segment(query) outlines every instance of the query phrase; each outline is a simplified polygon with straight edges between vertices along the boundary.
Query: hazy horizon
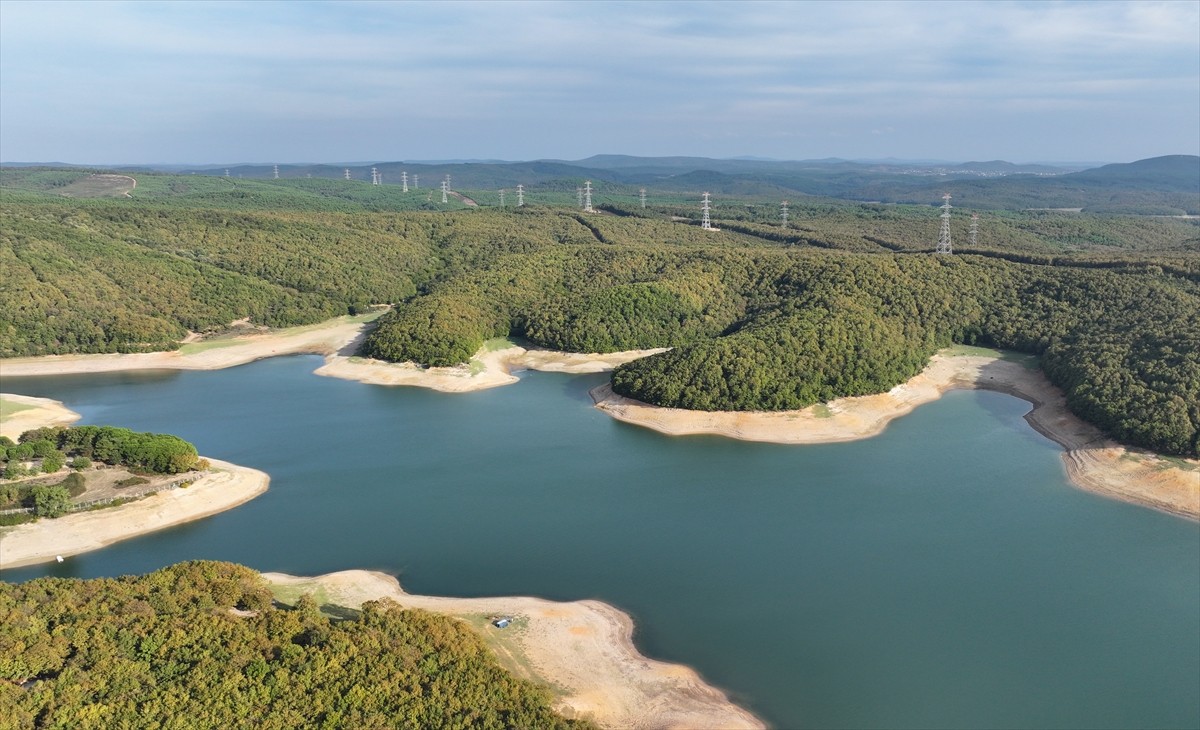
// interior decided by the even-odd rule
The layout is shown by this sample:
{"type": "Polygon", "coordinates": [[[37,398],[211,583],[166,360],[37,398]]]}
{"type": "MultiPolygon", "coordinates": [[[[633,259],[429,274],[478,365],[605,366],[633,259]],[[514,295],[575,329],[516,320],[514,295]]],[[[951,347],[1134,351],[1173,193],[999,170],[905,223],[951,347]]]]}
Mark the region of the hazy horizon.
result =
{"type": "Polygon", "coordinates": [[[100,165],[304,164],[292,160],[580,160],[596,154],[797,160],[822,158],[1034,162],[1125,162],[1171,154],[1200,154],[1200,2],[530,3],[272,3],[42,3],[6,0],[0,9],[0,160],[100,165]]]}

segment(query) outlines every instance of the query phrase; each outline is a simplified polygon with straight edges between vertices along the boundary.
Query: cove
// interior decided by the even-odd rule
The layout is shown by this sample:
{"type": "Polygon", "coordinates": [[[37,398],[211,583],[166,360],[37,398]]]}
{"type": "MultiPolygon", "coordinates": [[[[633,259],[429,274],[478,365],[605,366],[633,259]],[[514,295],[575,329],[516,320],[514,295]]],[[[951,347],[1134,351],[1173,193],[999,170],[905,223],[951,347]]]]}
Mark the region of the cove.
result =
{"type": "Polygon", "coordinates": [[[711,682],[776,727],[1195,727],[1200,715],[1200,525],[1076,490],[1066,482],[1056,446],[1024,424],[1027,402],[987,391],[955,391],[897,421],[876,439],[820,446],[752,444],[711,437],[668,437],[621,423],[592,408],[586,391],[607,377],[524,373],[516,386],[450,396],[412,388],[388,388],[313,376],[321,358],[294,355],[221,371],[157,372],[5,379],[5,390],[58,399],[91,422],[173,433],[194,442],[202,453],[269,472],[271,491],[234,511],[43,567],[4,571],[9,582],[45,575],[89,577],[147,571],[189,558],[231,560],[260,570],[312,575],[353,567],[396,574],[410,592],[440,595],[536,595],[561,600],[598,598],[628,611],[637,623],[636,643],[649,656],[693,665],[711,682]]]}

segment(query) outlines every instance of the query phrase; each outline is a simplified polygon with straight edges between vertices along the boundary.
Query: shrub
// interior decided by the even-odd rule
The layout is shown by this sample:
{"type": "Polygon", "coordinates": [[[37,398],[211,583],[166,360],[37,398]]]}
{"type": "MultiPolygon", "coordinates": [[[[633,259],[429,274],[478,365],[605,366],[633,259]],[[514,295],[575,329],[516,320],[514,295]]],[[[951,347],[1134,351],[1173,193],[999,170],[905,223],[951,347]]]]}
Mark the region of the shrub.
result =
{"type": "Polygon", "coordinates": [[[33,504],[34,515],[40,517],[47,517],[51,518],[58,517],[69,511],[71,496],[67,488],[55,484],[55,486],[42,486],[34,487],[31,493],[33,504]]]}
{"type": "Polygon", "coordinates": [[[65,465],[65,456],[60,451],[55,450],[43,457],[41,468],[42,472],[49,474],[59,471],[65,465]]]}
{"type": "Polygon", "coordinates": [[[71,497],[76,497],[82,494],[86,491],[86,478],[81,474],[76,472],[70,474],[58,485],[66,489],[71,497]]]}
{"type": "Polygon", "coordinates": [[[75,470],[83,470],[89,468],[91,465],[91,460],[83,456],[79,456],[72,459],[70,463],[71,468],[75,470]]]}

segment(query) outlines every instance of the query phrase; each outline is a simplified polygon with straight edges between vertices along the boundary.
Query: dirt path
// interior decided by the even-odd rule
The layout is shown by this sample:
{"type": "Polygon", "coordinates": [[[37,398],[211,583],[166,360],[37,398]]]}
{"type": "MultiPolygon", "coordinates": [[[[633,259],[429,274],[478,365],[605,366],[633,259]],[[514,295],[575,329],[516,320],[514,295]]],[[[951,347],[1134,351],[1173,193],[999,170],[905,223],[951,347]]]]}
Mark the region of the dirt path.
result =
{"type": "Polygon", "coordinates": [[[558,696],[557,709],[569,717],[587,717],[606,728],[762,728],[764,723],[737,706],[688,667],[656,661],[642,656],[632,644],[633,623],[627,614],[599,601],[555,602],[530,597],[452,598],[408,595],[393,577],[378,572],[346,571],[313,578],[301,578],[275,573],[263,574],[269,582],[320,595],[326,603],[356,608],[368,600],[390,598],[405,607],[419,608],[467,620],[494,647],[502,663],[514,673],[552,688],[558,696]],[[496,629],[486,622],[491,616],[507,616],[516,619],[508,629],[496,629]]]}
{"type": "Polygon", "coordinates": [[[840,399],[799,411],[775,412],[704,412],[656,407],[617,395],[608,384],[592,389],[595,406],[617,419],[672,435],[713,434],[747,440],[794,444],[829,443],[861,439],[880,434],[891,421],[955,388],[979,388],[1000,391],[1030,401],[1035,407],[1025,418],[1034,428],[1064,447],[1063,461],[1071,482],[1084,489],[1190,518],[1200,520],[1200,460],[1168,460],[1150,452],[1124,447],[1104,437],[1099,430],[1077,418],[1067,409],[1064,396],[1039,370],[994,357],[938,354],[920,375],[884,394],[840,399]]]}
{"type": "Polygon", "coordinates": [[[479,207],[476,201],[460,193],[452,191],[447,191],[447,194],[459,200],[467,206],[470,207],[479,207]]]}

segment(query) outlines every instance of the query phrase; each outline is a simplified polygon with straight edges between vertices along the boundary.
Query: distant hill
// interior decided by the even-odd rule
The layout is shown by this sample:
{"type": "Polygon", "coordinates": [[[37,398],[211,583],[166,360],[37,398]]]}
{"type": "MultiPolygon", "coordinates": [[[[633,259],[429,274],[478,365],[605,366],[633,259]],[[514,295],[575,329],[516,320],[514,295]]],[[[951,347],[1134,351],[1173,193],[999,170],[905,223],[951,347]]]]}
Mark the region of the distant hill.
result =
{"type": "MultiPolygon", "coordinates": [[[[892,203],[938,204],[943,193],[952,193],[956,205],[984,209],[1079,208],[1094,212],[1175,215],[1200,213],[1200,156],[1174,155],[1077,171],[1041,164],[1017,164],[1001,160],[949,163],[894,160],[854,161],[835,158],[792,161],[753,159],[715,159],[685,156],[652,157],[606,154],[575,161],[541,160],[518,162],[385,162],[344,164],[282,164],[277,167],[281,179],[343,180],[348,169],[351,180],[370,181],[372,167],[383,176],[384,187],[396,186],[407,172],[410,187],[434,191],[449,174],[452,190],[491,194],[523,184],[527,192],[536,189],[569,196],[587,179],[598,189],[629,195],[641,188],[670,196],[689,198],[704,192],[744,199],[788,199],[800,195],[892,203]]],[[[205,165],[179,171],[187,175],[264,181],[274,178],[274,165],[244,164],[226,167],[205,165]]]]}
{"type": "Polygon", "coordinates": [[[1171,155],[1124,163],[1113,164],[1065,175],[1063,179],[1073,182],[1085,182],[1116,187],[1186,193],[1200,193],[1200,157],[1187,155],[1171,155]]]}
{"type": "Polygon", "coordinates": [[[1200,156],[1174,155],[1118,164],[1055,176],[1012,176],[978,179],[946,179],[935,182],[882,180],[868,182],[859,188],[845,193],[847,198],[895,203],[936,203],[943,193],[951,193],[956,205],[972,208],[987,209],[1077,208],[1096,213],[1153,214],[1163,215],[1200,214],[1200,156]]]}

